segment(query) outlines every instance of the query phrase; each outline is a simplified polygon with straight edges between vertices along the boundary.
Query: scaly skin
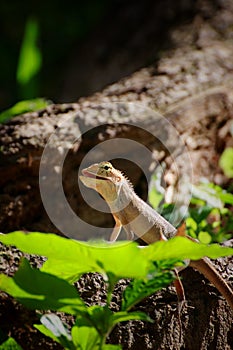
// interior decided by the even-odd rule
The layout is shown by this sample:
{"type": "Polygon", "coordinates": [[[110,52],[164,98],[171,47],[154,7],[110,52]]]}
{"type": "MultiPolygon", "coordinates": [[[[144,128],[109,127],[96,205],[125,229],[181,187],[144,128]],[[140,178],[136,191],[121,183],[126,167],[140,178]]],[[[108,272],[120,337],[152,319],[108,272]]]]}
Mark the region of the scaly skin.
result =
{"type": "MultiPolygon", "coordinates": [[[[87,168],[82,170],[82,175],[80,178],[84,185],[95,190],[103,196],[109,207],[116,223],[109,241],[114,241],[119,237],[122,226],[126,232],[128,240],[133,238],[135,234],[148,244],[161,240],[166,240],[176,235],[176,229],[139,197],[135,193],[131,183],[121,172],[113,167],[111,163],[107,162],[102,162],[98,164],[94,164],[87,168]]],[[[211,263],[206,257],[196,261],[190,261],[189,265],[205,275],[209,280],[219,291],[225,298],[233,310],[233,292],[211,263]]],[[[175,285],[179,299],[184,299],[183,286],[178,278],[175,285]]],[[[187,239],[191,239],[187,235],[187,239]]]]}

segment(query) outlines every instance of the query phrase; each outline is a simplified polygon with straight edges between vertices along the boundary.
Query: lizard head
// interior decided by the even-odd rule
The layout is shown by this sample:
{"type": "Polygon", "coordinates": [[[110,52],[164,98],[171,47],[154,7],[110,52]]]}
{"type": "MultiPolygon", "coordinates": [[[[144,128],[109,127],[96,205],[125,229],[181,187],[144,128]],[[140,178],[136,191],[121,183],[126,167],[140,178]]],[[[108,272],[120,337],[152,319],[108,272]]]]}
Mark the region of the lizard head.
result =
{"type": "Polygon", "coordinates": [[[107,202],[114,201],[117,197],[118,189],[120,185],[122,180],[124,180],[124,177],[121,172],[115,169],[110,162],[104,161],[103,162],[94,164],[82,170],[82,176],[79,177],[83,184],[88,187],[94,189],[101,194],[107,202]]]}

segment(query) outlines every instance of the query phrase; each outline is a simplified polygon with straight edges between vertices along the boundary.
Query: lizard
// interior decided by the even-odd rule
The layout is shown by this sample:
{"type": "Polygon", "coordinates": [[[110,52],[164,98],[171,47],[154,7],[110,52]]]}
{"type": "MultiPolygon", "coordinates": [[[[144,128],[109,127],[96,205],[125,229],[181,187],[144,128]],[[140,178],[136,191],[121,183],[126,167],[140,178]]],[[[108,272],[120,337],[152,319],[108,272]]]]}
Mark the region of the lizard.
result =
{"type": "MultiPolygon", "coordinates": [[[[145,202],[136,194],[132,185],[128,178],[120,171],[114,168],[112,164],[106,160],[92,165],[82,170],[82,175],[78,176],[86,187],[96,190],[104,199],[107,203],[114,218],[115,222],[114,228],[110,237],[110,241],[113,242],[118,238],[122,227],[126,231],[127,239],[132,240],[135,234],[147,244],[151,244],[157,241],[166,240],[174,237],[177,233],[176,228],[164,218],[155,210],[151,206],[145,202]]],[[[209,259],[205,258],[189,261],[189,265],[203,274],[218,290],[227,301],[233,310],[233,291],[217,271],[209,259]]],[[[177,278],[174,283],[179,301],[185,300],[184,292],[182,284],[179,278],[177,270],[175,272],[177,278]]],[[[189,239],[193,240],[190,236],[184,235],[189,239]]]]}

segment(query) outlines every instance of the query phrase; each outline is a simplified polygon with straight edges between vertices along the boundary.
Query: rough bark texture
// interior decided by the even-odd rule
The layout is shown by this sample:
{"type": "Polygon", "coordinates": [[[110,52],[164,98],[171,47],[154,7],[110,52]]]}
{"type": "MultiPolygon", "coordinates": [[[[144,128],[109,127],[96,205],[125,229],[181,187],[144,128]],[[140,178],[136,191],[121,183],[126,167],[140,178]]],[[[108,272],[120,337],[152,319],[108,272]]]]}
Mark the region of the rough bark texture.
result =
{"type": "MultiPolygon", "coordinates": [[[[185,173],[187,164],[178,163],[178,171],[173,170],[172,155],[159,140],[143,130],[129,124],[137,122],[154,133],[163,128],[163,123],[155,121],[150,113],[138,114],[138,108],[126,103],[134,102],[162,113],[175,127],[188,148],[192,162],[194,174],[193,182],[205,177],[222,185],[227,181],[218,166],[219,156],[225,147],[233,145],[230,129],[232,124],[233,90],[233,46],[232,41],[233,7],[231,1],[199,1],[196,5],[196,16],[185,25],[176,25],[167,33],[174,48],[163,52],[162,56],[148,68],[144,68],[88,98],[83,98],[76,104],[52,105],[42,111],[17,117],[0,127],[0,168],[1,172],[0,185],[0,221],[1,231],[8,232],[16,229],[39,230],[45,232],[60,232],[51,222],[43,208],[38,185],[38,174],[41,155],[50,135],[62,125],[62,139],[54,135],[53,146],[54,157],[51,166],[51,172],[57,173],[56,162],[60,150],[68,151],[63,170],[63,184],[67,199],[74,211],[84,220],[98,226],[111,226],[112,220],[111,215],[104,215],[89,208],[82,199],[77,184],[77,169],[84,156],[100,142],[116,138],[125,138],[134,140],[146,146],[151,150],[150,157],[142,160],[141,167],[145,172],[151,172],[156,161],[163,161],[166,165],[166,179],[168,186],[172,187],[181,173],[185,173]],[[73,139],[80,132],[83,136],[73,144],[73,139]],[[92,129],[83,134],[87,127],[92,129]]],[[[188,302],[182,312],[180,322],[177,313],[176,296],[171,288],[148,298],[137,307],[149,313],[156,322],[151,325],[140,322],[130,322],[116,327],[109,339],[110,342],[123,344],[125,349],[230,349],[233,345],[233,315],[225,301],[220,298],[214,287],[211,286],[197,273],[189,269],[182,274],[188,302]]],[[[0,311],[0,327],[13,335],[27,349],[37,349],[38,339],[45,339],[32,329],[34,313],[28,313],[5,295],[1,295],[2,305],[0,311]],[[6,321],[6,310],[12,312],[13,317],[6,321]],[[22,312],[25,326],[20,330],[22,312]]],[[[105,300],[102,294],[103,282],[99,276],[87,276],[79,282],[81,293],[87,302],[99,302],[96,298],[105,300]]],[[[116,160],[113,165],[122,169],[132,180],[140,196],[146,199],[146,182],[141,169],[126,161],[116,160]]],[[[127,155],[132,161],[136,160],[134,145],[129,145],[127,149],[119,141],[109,156],[123,158],[127,155]]],[[[232,282],[233,259],[224,259],[217,263],[224,277],[232,282]]],[[[20,253],[7,248],[6,260],[2,264],[2,269],[8,273],[12,263],[17,264],[20,253]]],[[[60,348],[45,340],[41,340],[41,349],[55,349],[60,348]]],[[[175,140],[167,130],[170,149],[175,150],[177,145],[175,140]]],[[[116,308],[125,282],[121,282],[116,293],[116,308]]],[[[63,210],[62,204],[56,209],[59,213],[63,210]]],[[[83,232],[78,232],[78,238],[83,238],[83,232]]],[[[57,184],[52,184],[55,194],[57,184]]],[[[99,160],[93,155],[92,162],[99,160]]]]}

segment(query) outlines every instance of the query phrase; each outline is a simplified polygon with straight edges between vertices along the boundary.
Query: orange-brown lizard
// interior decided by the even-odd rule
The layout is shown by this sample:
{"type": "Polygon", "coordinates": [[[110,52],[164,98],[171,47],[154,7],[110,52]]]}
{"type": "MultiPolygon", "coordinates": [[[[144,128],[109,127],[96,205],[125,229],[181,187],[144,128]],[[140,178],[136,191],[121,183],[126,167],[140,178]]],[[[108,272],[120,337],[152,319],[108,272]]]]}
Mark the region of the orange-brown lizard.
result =
{"type": "MultiPolygon", "coordinates": [[[[130,181],[118,170],[113,167],[111,163],[105,161],[100,163],[91,165],[87,168],[82,170],[82,175],[80,178],[84,185],[97,191],[105,200],[109,206],[116,223],[109,241],[114,241],[119,237],[122,226],[126,232],[128,239],[133,239],[134,233],[148,244],[161,240],[166,240],[176,235],[176,228],[167,221],[140,198],[136,194],[130,181]]],[[[193,267],[205,275],[208,279],[219,291],[225,298],[233,310],[233,292],[228,285],[216,270],[211,262],[206,258],[189,262],[189,266],[193,267]]],[[[178,277],[175,283],[177,294],[179,299],[184,299],[183,287],[178,277]]],[[[186,236],[187,238],[191,239],[190,237],[186,236]]]]}

